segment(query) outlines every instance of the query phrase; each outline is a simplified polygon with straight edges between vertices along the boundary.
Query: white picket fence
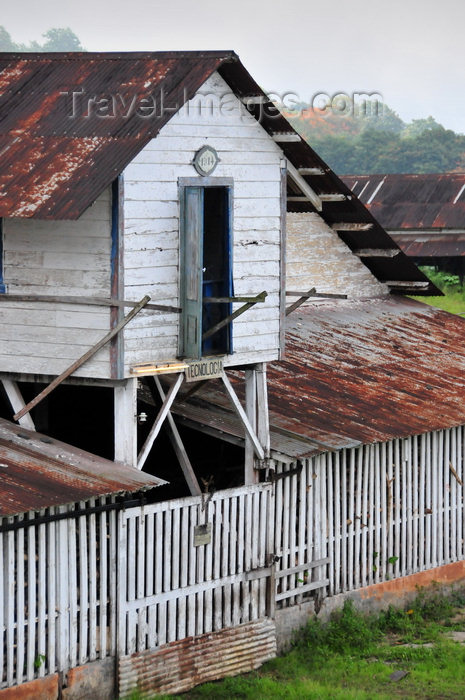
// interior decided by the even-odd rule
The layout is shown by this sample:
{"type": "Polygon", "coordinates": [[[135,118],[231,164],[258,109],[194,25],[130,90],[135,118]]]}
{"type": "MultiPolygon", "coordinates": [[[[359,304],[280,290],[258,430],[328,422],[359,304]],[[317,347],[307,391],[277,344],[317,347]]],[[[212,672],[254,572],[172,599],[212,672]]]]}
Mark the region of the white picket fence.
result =
{"type": "Polygon", "coordinates": [[[274,605],[287,608],[312,596],[332,595],[464,559],[465,512],[464,505],[465,440],[464,426],[400,440],[325,453],[297,464],[278,464],[274,481],[200,496],[119,510],[103,500],[78,504],[80,509],[98,509],[80,516],[63,507],[0,520],[0,656],[0,689],[110,655],[128,655],[191,636],[220,630],[272,616],[274,605]]]}
{"type": "MultiPolygon", "coordinates": [[[[7,687],[116,653],[115,609],[116,595],[116,511],[107,511],[72,517],[72,507],[59,507],[28,513],[26,519],[22,516],[0,519],[0,527],[10,529],[0,533],[0,602],[0,687],[7,687]]],[[[81,509],[104,505],[104,500],[92,500],[78,504],[81,509]]]]}

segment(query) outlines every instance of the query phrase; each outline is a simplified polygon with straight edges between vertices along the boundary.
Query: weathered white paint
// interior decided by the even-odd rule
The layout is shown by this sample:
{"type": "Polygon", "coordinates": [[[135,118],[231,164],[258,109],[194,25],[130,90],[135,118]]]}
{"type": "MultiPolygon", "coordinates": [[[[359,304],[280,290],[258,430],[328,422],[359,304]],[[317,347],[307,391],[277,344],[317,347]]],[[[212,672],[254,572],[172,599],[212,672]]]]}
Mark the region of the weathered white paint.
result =
{"type": "MultiPolygon", "coordinates": [[[[156,302],[179,305],[179,203],[178,178],[195,177],[202,183],[192,164],[195,152],[205,144],[213,145],[221,159],[212,176],[234,178],[233,213],[234,237],[233,258],[234,292],[238,295],[254,295],[266,289],[269,295],[265,302],[234,320],[233,331],[234,354],[225,359],[225,366],[277,359],[279,350],[280,226],[280,172],[281,150],[238,100],[231,95],[230,89],[217,73],[206,81],[200,92],[181,110],[139,154],[124,172],[125,188],[124,223],[125,268],[125,298],[136,300],[148,292],[156,302]],[[221,97],[228,94],[227,107],[221,97]]],[[[143,312],[125,332],[125,372],[134,363],[173,361],[178,353],[179,316],[143,312]]]]}
{"type": "Polygon", "coordinates": [[[133,377],[126,380],[124,384],[114,388],[114,460],[128,465],[135,468],[137,465],[137,379],[133,377]]]}
{"type": "Polygon", "coordinates": [[[286,284],[288,290],[308,290],[315,286],[318,292],[347,294],[349,298],[358,297],[373,297],[387,295],[389,291],[387,286],[379,282],[363,263],[325,222],[317,213],[291,213],[287,215],[286,284]]]}
{"type": "MultiPolygon", "coordinates": [[[[77,221],[44,221],[25,219],[4,219],[4,279],[8,292],[12,294],[110,297],[111,206],[111,192],[107,189],[77,221]]],[[[50,375],[59,374],[101,338],[110,329],[110,309],[91,306],[33,302],[2,301],[0,308],[2,319],[0,330],[0,365],[3,372],[18,372],[50,375]]],[[[75,373],[78,377],[110,377],[109,350],[107,346],[75,373]]]]}

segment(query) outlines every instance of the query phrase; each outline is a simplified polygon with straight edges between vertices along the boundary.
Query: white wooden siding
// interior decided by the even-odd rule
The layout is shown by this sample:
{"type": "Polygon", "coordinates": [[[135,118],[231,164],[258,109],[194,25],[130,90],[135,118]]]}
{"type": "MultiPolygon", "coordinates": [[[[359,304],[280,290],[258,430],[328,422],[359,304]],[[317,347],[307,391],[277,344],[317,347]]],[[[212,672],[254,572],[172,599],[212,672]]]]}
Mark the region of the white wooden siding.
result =
{"type": "MultiPolygon", "coordinates": [[[[9,294],[110,297],[111,213],[111,192],[107,189],[77,221],[44,221],[24,219],[4,219],[4,280],[9,294]]],[[[110,309],[105,307],[33,302],[2,301],[0,308],[2,322],[0,326],[0,367],[3,372],[21,372],[53,375],[60,373],[105,335],[110,326],[110,309]]],[[[106,378],[110,376],[109,351],[107,346],[74,374],[81,376],[106,378]]]]}
{"type": "MultiPolygon", "coordinates": [[[[236,295],[254,295],[264,290],[269,294],[266,302],[247,312],[233,323],[234,354],[225,360],[225,364],[239,364],[277,359],[279,346],[280,175],[281,151],[252,116],[248,114],[236,98],[228,97],[229,111],[220,110],[221,97],[232,92],[220,76],[215,73],[200,90],[204,98],[196,97],[174,117],[124,171],[125,191],[124,215],[125,219],[125,298],[136,300],[148,292],[156,302],[179,305],[179,207],[178,178],[198,176],[192,164],[195,152],[207,143],[217,150],[220,161],[212,176],[234,178],[233,201],[234,242],[233,251],[234,291],[236,295]],[[212,100],[215,106],[211,111],[208,106],[212,100]],[[201,99],[202,109],[197,106],[201,99]]],[[[142,312],[125,331],[125,373],[134,363],[173,361],[178,353],[179,316],[142,312]]]]}

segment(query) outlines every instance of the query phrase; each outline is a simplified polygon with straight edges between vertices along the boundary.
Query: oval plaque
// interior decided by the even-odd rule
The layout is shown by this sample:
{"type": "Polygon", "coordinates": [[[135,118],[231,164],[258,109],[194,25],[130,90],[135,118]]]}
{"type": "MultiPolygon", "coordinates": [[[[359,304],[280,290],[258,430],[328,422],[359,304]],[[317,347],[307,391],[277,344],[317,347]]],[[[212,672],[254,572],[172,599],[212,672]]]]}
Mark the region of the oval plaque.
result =
{"type": "Polygon", "coordinates": [[[218,155],[215,149],[210,146],[206,145],[197,151],[194,157],[193,164],[197,172],[202,176],[208,176],[214,171],[219,161],[218,155]]]}

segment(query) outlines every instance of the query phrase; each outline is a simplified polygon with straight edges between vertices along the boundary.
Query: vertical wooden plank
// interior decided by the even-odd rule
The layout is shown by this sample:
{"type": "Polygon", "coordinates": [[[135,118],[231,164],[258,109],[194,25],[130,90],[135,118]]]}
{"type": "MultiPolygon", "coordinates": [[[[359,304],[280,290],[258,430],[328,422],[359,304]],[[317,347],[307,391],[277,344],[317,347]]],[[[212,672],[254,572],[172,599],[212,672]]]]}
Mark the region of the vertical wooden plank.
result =
{"type": "MultiPolygon", "coordinates": [[[[27,619],[28,623],[27,632],[26,680],[29,681],[33,679],[35,675],[35,671],[37,631],[37,624],[36,620],[37,610],[37,597],[38,589],[36,559],[36,528],[31,524],[27,529],[27,619]]],[[[35,512],[28,512],[28,519],[31,520],[35,517],[35,512]]],[[[3,568],[3,559],[0,550],[0,568],[3,568]]],[[[3,601],[2,589],[0,584],[0,601],[3,601]]],[[[0,636],[0,645],[3,645],[3,632],[0,636]]],[[[0,659],[0,683],[1,681],[1,675],[2,663],[0,659]]],[[[0,630],[4,627],[0,618],[0,630]]],[[[0,608],[4,607],[0,602],[0,608]]]]}
{"type": "MultiPolygon", "coordinates": [[[[88,585],[89,581],[88,558],[87,529],[86,516],[80,516],[78,525],[79,531],[79,611],[79,662],[82,666],[88,659],[88,585]]],[[[85,509],[85,502],[80,502],[79,507],[85,509]]]]}
{"type": "MultiPolygon", "coordinates": [[[[222,536],[221,559],[221,576],[225,577],[229,575],[229,558],[230,536],[230,498],[226,496],[223,500],[223,517],[222,536]]],[[[231,627],[231,586],[227,584],[224,588],[223,595],[223,627],[231,627]]]]}
{"type": "MultiPolygon", "coordinates": [[[[237,551],[237,562],[236,569],[238,574],[243,572],[245,568],[245,494],[240,494],[238,500],[238,523],[237,530],[238,534],[237,551]]],[[[239,599],[241,602],[239,610],[239,616],[240,622],[245,622],[245,618],[246,614],[245,610],[246,606],[246,595],[247,585],[246,582],[239,584],[239,599]]]]}
{"type": "Polygon", "coordinates": [[[117,627],[117,632],[116,636],[118,657],[127,655],[127,596],[128,556],[128,545],[127,515],[125,511],[120,511],[117,515],[117,538],[116,536],[118,554],[117,565],[116,588],[118,603],[117,610],[118,612],[116,621],[117,627]]]}
{"type": "MultiPolygon", "coordinates": [[[[190,506],[190,521],[189,544],[189,550],[191,555],[189,561],[189,575],[188,584],[193,585],[196,581],[196,555],[197,549],[193,544],[195,526],[197,525],[197,520],[198,506],[190,506]]],[[[194,636],[196,631],[196,598],[195,594],[188,597],[188,636],[194,636]]],[[[212,535],[212,541],[214,541],[214,535],[212,535]]],[[[213,529],[215,528],[215,524],[213,522],[213,529]]]]}
{"type": "Polygon", "coordinates": [[[286,303],[286,228],[287,202],[287,166],[286,159],[282,159],[281,168],[280,207],[280,300],[280,329],[279,333],[280,345],[280,359],[283,359],[285,355],[285,335],[286,325],[285,321],[286,303]]]}
{"type": "MultiPolygon", "coordinates": [[[[246,413],[252,428],[256,433],[257,417],[257,401],[256,378],[256,369],[245,369],[245,384],[246,406],[246,413]]],[[[255,452],[253,444],[250,438],[246,434],[245,439],[245,447],[244,462],[245,468],[244,481],[245,485],[258,483],[258,472],[254,469],[255,459],[255,452]]]]}
{"type": "MultiPolygon", "coordinates": [[[[103,659],[106,657],[109,651],[107,643],[107,631],[108,627],[107,612],[108,588],[108,532],[107,513],[104,511],[99,514],[99,536],[98,540],[99,548],[99,578],[98,601],[99,625],[99,657],[103,659]]],[[[100,505],[104,505],[106,499],[102,497],[99,501],[100,505]]]]}
{"type": "MultiPolygon", "coordinates": [[[[57,667],[60,672],[70,667],[69,666],[70,661],[69,654],[69,569],[68,552],[69,550],[67,521],[63,519],[58,521],[56,526],[57,548],[57,568],[56,572],[57,600],[57,667]]],[[[67,506],[60,506],[57,510],[59,514],[65,514],[68,510],[67,506]]]]}
{"type": "Polygon", "coordinates": [[[431,468],[432,472],[431,481],[432,486],[431,499],[431,536],[432,550],[431,563],[433,567],[438,565],[438,511],[439,505],[438,500],[438,461],[437,457],[438,453],[438,435],[437,431],[433,431],[431,438],[432,445],[431,460],[431,468]]]}
{"type": "MultiPolygon", "coordinates": [[[[221,550],[223,522],[222,509],[223,503],[219,497],[213,497],[214,509],[214,534],[212,540],[214,545],[213,554],[213,579],[219,579],[221,575],[221,550]]],[[[221,587],[216,587],[214,591],[214,609],[213,626],[214,630],[218,630],[222,628],[223,624],[223,599],[221,587]]]]}
{"type": "MultiPolygon", "coordinates": [[[[197,629],[197,634],[203,634],[204,630],[204,592],[199,592],[196,597],[197,629]]],[[[200,545],[197,549],[196,560],[197,558],[197,569],[196,578],[197,582],[203,582],[205,579],[205,547],[200,545]]],[[[203,524],[205,515],[199,511],[199,524],[203,524]]],[[[221,516],[220,514],[220,537],[221,535],[221,516]]],[[[221,503],[220,506],[220,512],[221,514],[221,503]]]]}
{"type": "MultiPolygon", "coordinates": [[[[52,521],[47,524],[48,536],[48,556],[47,563],[48,567],[47,586],[48,587],[47,594],[47,640],[48,644],[47,653],[48,673],[52,673],[57,669],[56,658],[56,611],[57,607],[56,590],[56,574],[57,576],[56,564],[57,530],[56,523],[52,521]]],[[[55,509],[50,507],[50,515],[55,515],[55,509]]]]}
{"type": "MultiPolygon", "coordinates": [[[[136,532],[138,516],[138,509],[131,509],[127,518],[128,555],[127,566],[127,602],[133,602],[136,598],[136,574],[137,570],[134,564],[134,559],[136,552],[136,532]]],[[[133,654],[136,650],[137,633],[136,630],[136,622],[137,612],[133,609],[128,609],[127,616],[127,638],[126,642],[127,648],[127,654],[133,654]]]]}
{"type": "Polygon", "coordinates": [[[423,571],[426,566],[425,538],[426,524],[425,505],[426,473],[426,436],[424,433],[420,438],[419,489],[419,570],[423,571]]]}
{"type": "Polygon", "coordinates": [[[374,480],[375,484],[374,497],[374,525],[375,529],[374,538],[374,549],[375,549],[373,561],[374,578],[375,582],[379,582],[381,577],[382,566],[381,562],[383,555],[381,548],[381,500],[380,496],[381,486],[379,443],[372,445],[374,461],[374,480]]]}
{"type": "MultiPolygon", "coordinates": [[[[444,549],[444,529],[443,525],[444,509],[444,481],[443,460],[444,438],[444,432],[440,430],[435,434],[437,435],[436,454],[435,458],[437,478],[436,504],[437,520],[436,526],[437,534],[437,566],[443,565],[444,549]]],[[[450,524],[448,521],[448,529],[450,524]]]]}
{"type": "Polygon", "coordinates": [[[138,509],[140,516],[138,519],[138,528],[136,534],[137,549],[133,552],[136,558],[136,599],[140,601],[137,614],[137,651],[140,652],[145,650],[147,646],[146,640],[147,632],[147,607],[143,601],[145,594],[146,564],[146,518],[144,506],[142,506],[138,509]]]}
{"type": "MultiPolygon", "coordinates": [[[[252,567],[252,538],[253,534],[252,509],[252,495],[248,491],[245,495],[244,540],[244,571],[250,571],[252,567]]],[[[243,621],[248,622],[252,620],[252,616],[251,609],[252,607],[250,583],[244,580],[243,585],[243,621]]]]}
{"type": "MultiPolygon", "coordinates": [[[[283,566],[282,552],[283,554],[282,533],[283,509],[283,480],[279,479],[274,485],[275,495],[275,521],[274,546],[273,551],[277,558],[275,569],[280,572],[283,566]]],[[[276,465],[276,470],[277,474],[281,474],[283,470],[283,465],[280,463],[276,465]]],[[[307,555],[309,562],[311,559],[312,553],[308,548],[308,536],[307,539],[307,555]]],[[[279,586],[281,583],[282,579],[279,579],[279,586]]],[[[308,529],[310,529],[310,524],[308,524],[308,529]]],[[[306,523],[309,523],[308,518],[306,523]]]]}
{"type": "MultiPolygon", "coordinates": [[[[334,511],[335,515],[334,524],[334,569],[335,573],[334,594],[342,592],[341,569],[341,514],[340,516],[342,503],[340,483],[340,451],[333,456],[334,472],[335,477],[334,482],[334,511]]],[[[312,520],[309,512],[307,522],[310,524],[312,520]]],[[[311,503],[311,499],[309,499],[309,506],[311,503]]],[[[311,473],[309,477],[311,480],[311,473]]]]}
{"type": "MultiPolygon", "coordinates": [[[[363,519],[362,508],[362,489],[363,467],[363,449],[360,447],[356,449],[356,487],[355,518],[355,538],[354,561],[354,584],[355,588],[359,588],[361,584],[360,578],[361,570],[361,531],[363,519]]],[[[331,507],[332,494],[328,494],[328,506],[331,507]]],[[[331,518],[331,510],[327,517],[331,518]]],[[[330,569],[330,578],[331,576],[331,567],[330,569]]]]}
{"type": "MultiPolygon", "coordinates": [[[[464,521],[465,517],[464,496],[464,487],[459,488],[459,487],[456,483],[457,507],[461,507],[457,515],[457,559],[462,558],[465,554],[465,525],[464,521]]],[[[460,478],[464,483],[465,471],[465,427],[461,426],[456,430],[457,472],[460,478]]]]}
{"type": "Polygon", "coordinates": [[[368,461],[369,471],[368,496],[367,510],[368,538],[367,567],[368,583],[372,584],[374,580],[374,573],[373,569],[375,559],[374,554],[376,550],[375,549],[374,534],[375,526],[374,491],[374,456],[373,445],[368,445],[367,450],[369,457],[368,461]]]}
{"type": "MultiPolygon", "coordinates": [[[[238,554],[237,550],[238,544],[238,495],[231,499],[230,522],[230,537],[229,560],[229,570],[231,574],[237,573],[237,566],[238,554]]],[[[240,616],[240,584],[237,583],[232,585],[232,598],[231,621],[232,626],[235,626],[239,624],[240,616]]]]}
{"type": "MultiPolygon", "coordinates": [[[[297,516],[297,475],[293,474],[290,478],[289,511],[289,547],[290,555],[289,559],[291,567],[295,567],[298,562],[297,555],[296,538],[297,516]]],[[[296,576],[292,574],[289,578],[289,589],[295,588],[296,586],[295,582],[296,576]]],[[[288,599],[290,606],[296,603],[296,597],[292,597],[288,599]]],[[[296,578],[303,578],[300,576],[296,578]]]]}
{"type": "Polygon", "coordinates": [[[401,460],[399,440],[395,439],[393,445],[394,475],[394,520],[395,524],[394,531],[394,556],[396,557],[395,568],[395,578],[399,577],[401,574],[401,535],[402,529],[401,476],[401,460]]]}
{"type": "MultiPolygon", "coordinates": [[[[180,511],[181,507],[177,505],[172,512],[172,541],[171,550],[172,554],[171,579],[171,590],[178,590],[180,583],[180,547],[182,544],[180,541],[180,511]]],[[[168,635],[169,641],[174,641],[178,639],[177,632],[177,610],[178,600],[170,601],[169,616],[169,622],[168,635]]]]}
{"type": "MultiPolygon", "coordinates": [[[[326,457],[327,461],[327,497],[328,519],[328,551],[329,563],[328,570],[329,584],[328,595],[334,595],[335,591],[335,584],[334,580],[335,572],[335,545],[334,520],[335,516],[334,489],[333,485],[334,481],[334,466],[333,453],[329,452],[326,457]]],[[[306,482],[304,478],[305,470],[302,473],[302,481],[305,489],[304,494],[306,496],[306,482]]],[[[302,513],[302,520],[306,526],[305,516],[305,510],[302,513]]],[[[358,520],[358,527],[360,532],[360,520],[358,520]]],[[[357,567],[357,574],[359,577],[359,567],[357,567]]],[[[360,503],[357,510],[360,514],[360,503]]]]}
{"type": "MultiPolygon", "coordinates": [[[[155,520],[155,516],[153,508],[146,508],[146,535],[145,539],[146,553],[145,588],[147,597],[154,595],[155,591],[155,549],[156,543],[155,520]]],[[[147,613],[147,649],[154,649],[157,645],[157,636],[156,632],[157,622],[157,607],[155,603],[149,606],[147,613]]],[[[186,527],[185,537],[181,537],[181,545],[186,557],[187,555],[187,536],[188,530],[186,527]]],[[[183,621],[185,625],[185,617],[183,621]]]]}
{"type": "MultiPolygon", "coordinates": [[[[172,578],[173,556],[173,510],[169,507],[164,512],[164,548],[163,571],[163,588],[164,592],[172,591],[172,578]]],[[[166,642],[174,641],[171,637],[175,628],[176,608],[176,600],[169,600],[166,606],[166,612],[167,616],[166,621],[166,642]]]]}
{"type": "Polygon", "coordinates": [[[341,498],[342,502],[341,515],[341,566],[342,592],[347,591],[348,581],[348,534],[347,536],[348,526],[347,501],[348,497],[348,487],[347,483],[348,479],[347,469],[348,471],[347,458],[347,450],[343,449],[341,452],[341,498]]]}
{"type": "Polygon", "coordinates": [[[401,488],[402,494],[401,498],[402,512],[401,518],[402,520],[401,543],[401,563],[402,575],[406,575],[408,573],[407,562],[407,531],[408,523],[407,504],[408,500],[407,489],[407,464],[405,450],[405,440],[400,440],[399,442],[401,458],[401,488]]]}
{"type": "MultiPolygon", "coordinates": [[[[325,458],[320,461],[320,470],[319,477],[320,481],[319,490],[319,531],[320,545],[319,554],[320,558],[326,558],[327,554],[327,549],[326,545],[327,539],[327,519],[326,504],[327,500],[326,493],[326,460],[325,458]]],[[[316,572],[319,582],[326,577],[326,564],[322,567],[318,567],[316,572]]],[[[322,596],[327,595],[327,589],[323,588],[319,590],[322,596]]]]}
{"type": "MultiPolygon", "coordinates": [[[[15,646],[16,658],[15,670],[16,682],[19,686],[23,681],[24,667],[24,655],[26,639],[25,636],[24,596],[25,582],[25,573],[24,560],[25,556],[24,539],[24,528],[22,527],[16,531],[16,550],[15,554],[16,564],[15,580],[16,586],[16,614],[15,618],[16,626],[16,644],[15,646]]],[[[18,522],[24,521],[24,513],[16,517],[18,522]]]]}
{"type": "Polygon", "coordinates": [[[67,521],[67,529],[68,551],[69,557],[68,561],[69,603],[69,641],[70,667],[78,666],[78,596],[77,573],[76,531],[76,522],[75,518],[71,517],[67,521]]]}
{"type": "MultiPolygon", "coordinates": [[[[213,628],[213,590],[210,590],[204,592],[204,632],[211,632],[213,628]]],[[[213,544],[211,541],[209,545],[205,545],[204,565],[205,569],[205,573],[204,575],[205,581],[211,581],[213,574],[213,544]]],[[[209,501],[206,506],[205,515],[204,515],[206,523],[211,523],[214,517],[214,505],[209,501]]],[[[217,556],[218,552],[214,555],[217,556]]]]}
{"type": "MultiPolygon", "coordinates": [[[[15,684],[15,609],[15,570],[16,566],[15,555],[15,539],[13,530],[6,533],[6,544],[7,548],[6,557],[6,578],[5,595],[6,593],[5,606],[6,640],[6,653],[7,657],[6,670],[7,687],[15,684]]],[[[7,521],[9,524],[14,522],[14,518],[10,517],[7,521]]]]}
{"type": "MultiPolygon", "coordinates": [[[[287,477],[282,478],[283,486],[282,500],[283,504],[282,529],[282,548],[281,571],[296,565],[291,563],[289,536],[290,532],[290,479],[287,477]]],[[[284,576],[280,578],[282,592],[289,590],[289,576],[284,576]]],[[[283,607],[287,607],[288,603],[286,599],[283,603],[283,607]]]]}
{"type": "MultiPolygon", "coordinates": [[[[255,491],[248,496],[252,507],[250,523],[251,547],[251,561],[250,570],[254,570],[258,568],[259,562],[259,553],[258,555],[259,540],[260,494],[255,491]]],[[[257,579],[251,582],[251,620],[255,620],[258,619],[258,603],[259,587],[257,579]]]]}
{"type": "MultiPolygon", "coordinates": [[[[456,561],[459,557],[459,552],[457,546],[458,523],[460,516],[458,509],[457,496],[457,482],[455,478],[450,475],[450,471],[446,456],[446,460],[445,469],[449,470],[448,478],[448,482],[450,486],[449,495],[449,501],[451,528],[450,549],[450,561],[456,561]]],[[[449,436],[448,443],[449,456],[452,465],[459,476],[460,474],[457,458],[457,434],[461,428],[452,428],[447,431],[449,436]]]]}
{"type": "Polygon", "coordinates": [[[380,499],[381,530],[380,533],[381,537],[380,552],[380,577],[383,582],[387,578],[389,569],[388,556],[387,518],[387,447],[386,443],[377,444],[376,449],[378,457],[379,473],[380,499]]]}
{"type": "Polygon", "coordinates": [[[441,559],[442,563],[448,563],[452,560],[451,553],[451,536],[454,537],[455,521],[455,514],[451,513],[450,503],[451,481],[454,477],[451,478],[450,466],[451,461],[450,450],[451,429],[441,430],[442,446],[440,457],[442,470],[443,484],[441,495],[443,506],[442,510],[441,529],[443,534],[442,541],[442,555],[441,559]]]}
{"type": "MultiPolygon", "coordinates": [[[[37,656],[38,660],[45,658],[46,652],[46,637],[47,633],[46,626],[47,611],[46,582],[47,571],[46,564],[47,560],[46,543],[46,524],[41,524],[38,528],[38,600],[37,648],[38,654],[37,656]]],[[[45,663],[40,663],[38,671],[38,676],[43,677],[46,671],[46,667],[45,663]]],[[[39,510],[39,516],[45,515],[45,509],[39,510]]]]}
{"type": "MultiPolygon", "coordinates": [[[[305,469],[303,468],[297,478],[298,480],[298,499],[297,522],[297,564],[302,565],[308,562],[306,558],[306,495],[307,497],[306,486],[305,469]]],[[[308,574],[304,569],[297,578],[297,588],[302,586],[308,574]]],[[[303,599],[301,595],[300,595],[295,598],[297,603],[301,603],[303,599]]]]}
{"type": "MultiPolygon", "coordinates": [[[[117,631],[118,627],[117,612],[118,591],[117,586],[119,539],[119,527],[118,514],[116,510],[109,511],[109,609],[110,655],[115,656],[117,651],[117,631]]],[[[120,615],[125,621],[125,613],[123,607],[120,615]]],[[[113,503],[116,497],[111,497],[113,503]]]]}
{"type": "Polygon", "coordinates": [[[413,480],[412,484],[413,494],[412,508],[413,528],[412,536],[413,542],[413,571],[417,572],[421,570],[418,553],[419,539],[419,471],[420,467],[419,442],[418,436],[414,436],[412,439],[412,470],[413,480]]]}
{"type": "MultiPolygon", "coordinates": [[[[91,513],[88,517],[89,541],[89,572],[90,576],[89,585],[89,660],[94,661],[97,657],[97,567],[96,554],[97,550],[96,533],[96,517],[95,513],[91,513]]],[[[90,506],[95,508],[95,499],[91,499],[90,506]]]]}
{"type": "Polygon", "coordinates": [[[413,467],[412,462],[412,438],[408,437],[404,441],[406,453],[405,465],[407,473],[406,475],[407,487],[407,569],[407,573],[410,574],[414,572],[413,565],[413,513],[412,500],[413,496],[412,492],[413,484],[412,471],[413,467]]]}
{"type": "Polygon", "coordinates": [[[355,569],[354,554],[355,516],[356,518],[355,507],[355,451],[352,447],[349,452],[349,482],[348,505],[347,517],[348,525],[348,557],[347,561],[348,575],[348,590],[352,590],[354,587],[354,573],[355,569]]]}

